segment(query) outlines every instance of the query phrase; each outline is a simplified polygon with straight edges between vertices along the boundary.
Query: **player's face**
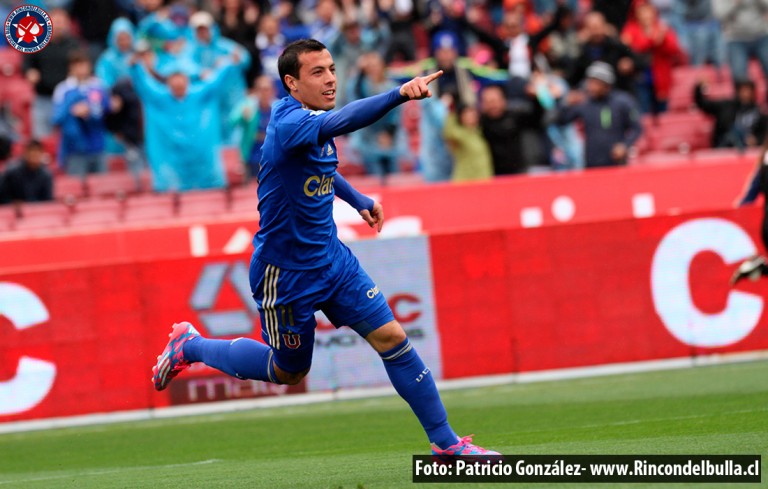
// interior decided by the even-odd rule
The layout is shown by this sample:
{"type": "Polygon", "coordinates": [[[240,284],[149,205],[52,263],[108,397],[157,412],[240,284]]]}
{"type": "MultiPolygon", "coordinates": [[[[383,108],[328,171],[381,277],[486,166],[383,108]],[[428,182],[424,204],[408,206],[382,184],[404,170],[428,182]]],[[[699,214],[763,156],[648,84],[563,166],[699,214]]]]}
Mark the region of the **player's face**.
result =
{"type": "Polygon", "coordinates": [[[312,110],[329,110],[335,108],[336,96],[336,78],[335,65],[331,55],[328,50],[301,53],[299,57],[300,67],[298,79],[290,77],[289,85],[292,95],[306,107],[312,110]]]}

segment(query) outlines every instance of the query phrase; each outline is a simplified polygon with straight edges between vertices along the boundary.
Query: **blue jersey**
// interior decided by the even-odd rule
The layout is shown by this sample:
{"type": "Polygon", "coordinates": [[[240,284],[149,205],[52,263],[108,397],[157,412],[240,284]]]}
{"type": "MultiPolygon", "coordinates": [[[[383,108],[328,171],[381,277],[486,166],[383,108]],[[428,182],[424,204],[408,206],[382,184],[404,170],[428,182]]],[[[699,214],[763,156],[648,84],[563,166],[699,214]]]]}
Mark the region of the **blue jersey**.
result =
{"type": "Polygon", "coordinates": [[[329,248],[337,241],[332,209],[335,194],[333,186],[338,160],[333,139],[320,143],[318,139],[322,121],[329,112],[304,110],[297,100],[290,96],[282,99],[274,105],[262,150],[261,166],[258,175],[259,184],[258,188],[260,219],[260,229],[254,240],[254,247],[262,260],[282,268],[291,269],[310,269],[327,265],[330,261],[329,248]]]}
{"type": "Polygon", "coordinates": [[[399,95],[399,88],[390,92],[354,102],[336,112],[314,111],[303,108],[299,101],[289,96],[278,101],[273,107],[262,150],[262,157],[258,177],[260,228],[253,241],[255,258],[275,266],[291,270],[308,270],[328,265],[340,248],[333,216],[333,203],[336,193],[358,210],[371,208],[374,202],[357,193],[337,172],[338,160],[333,137],[367,126],[407,99],[399,95]]]}

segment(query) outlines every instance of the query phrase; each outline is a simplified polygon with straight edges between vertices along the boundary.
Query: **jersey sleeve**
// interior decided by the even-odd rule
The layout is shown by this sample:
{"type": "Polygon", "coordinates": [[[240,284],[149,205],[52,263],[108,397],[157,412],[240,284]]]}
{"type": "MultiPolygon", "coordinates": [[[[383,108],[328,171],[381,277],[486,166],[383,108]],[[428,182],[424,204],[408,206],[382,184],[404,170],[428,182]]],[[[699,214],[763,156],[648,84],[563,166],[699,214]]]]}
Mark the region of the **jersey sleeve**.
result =
{"type": "Polygon", "coordinates": [[[320,130],[324,119],[328,116],[329,112],[319,111],[297,110],[292,114],[277,125],[276,130],[277,136],[285,151],[291,151],[309,146],[314,146],[318,145],[320,130]]]}

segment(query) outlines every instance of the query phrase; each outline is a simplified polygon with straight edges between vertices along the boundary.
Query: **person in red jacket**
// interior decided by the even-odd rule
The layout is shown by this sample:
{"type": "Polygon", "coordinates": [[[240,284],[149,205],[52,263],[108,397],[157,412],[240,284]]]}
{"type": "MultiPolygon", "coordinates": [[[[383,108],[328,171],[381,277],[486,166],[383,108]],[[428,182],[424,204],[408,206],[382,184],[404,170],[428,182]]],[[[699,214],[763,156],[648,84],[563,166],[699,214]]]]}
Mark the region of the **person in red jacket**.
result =
{"type": "Polygon", "coordinates": [[[647,68],[640,76],[638,93],[641,107],[644,112],[660,113],[666,111],[670,91],[672,83],[672,71],[674,66],[683,63],[685,59],[685,54],[678,42],[677,36],[671,28],[659,19],[657,10],[653,5],[644,1],[639,1],[634,8],[634,14],[626,24],[621,35],[622,41],[627,45],[638,55],[645,58],[647,62],[647,68]]]}

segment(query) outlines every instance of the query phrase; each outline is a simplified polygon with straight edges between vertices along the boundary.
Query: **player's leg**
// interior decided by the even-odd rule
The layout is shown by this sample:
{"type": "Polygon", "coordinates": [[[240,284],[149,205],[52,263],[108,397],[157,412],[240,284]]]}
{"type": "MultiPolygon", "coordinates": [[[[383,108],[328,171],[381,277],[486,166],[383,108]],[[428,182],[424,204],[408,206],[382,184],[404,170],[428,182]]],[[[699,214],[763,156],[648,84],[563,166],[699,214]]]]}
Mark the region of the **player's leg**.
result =
{"type": "Polygon", "coordinates": [[[297,384],[307,373],[311,364],[314,342],[315,318],[310,284],[317,281],[312,272],[282,270],[278,267],[256,261],[251,268],[251,286],[260,313],[263,343],[247,338],[240,338],[233,340],[210,340],[202,338],[194,338],[185,344],[185,354],[190,361],[199,361],[238,378],[260,380],[274,383],[297,384]]]}
{"type": "Polygon", "coordinates": [[[323,304],[322,309],[335,326],[348,325],[371,344],[381,357],[388,375],[396,391],[409,405],[425,430],[435,453],[458,454],[494,454],[472,444],[469,437],[459,438],[449,425],[446,411],[438,393],[432,374],[413,347],[400,324],[396,321],[384,297],[353,255],[346,247],[344,252],[334,263],[334,267],[338,267],[337,284],[330,300],[323,304]]]}
{"type": "MultiPolygon", "coordinates": [[[[744,279],[748,278],[753,281],[759,280],[760,276],[768,275],[768,260],[762,255],[757,255],[742,262],[732,275],[730,282],[732,286],[744,279]]],[[[764,200],[764,206],[761,227],[761,234],[764,250],[768,250],[768,196],[764,200]]],[[[768,173],[765,166],[761,166],[759,177],[760,181],[761,191],[764,195],[768,195],[768,173]]]]}
{"type": "Polygon", "coordinates": [[[305,312],[294,313],[292,305],[283,302],[289,299],[291,291],[295,290],[296,272],[281,272],[279,268],[261,263],[254,263],[251,270],[251,284],[261,317],[263,343],[249,338],[237,338],[233,340],[208,339],[203,337],[188,323],[175,324],[170,340],[153,371],[153,381],[157,390],[163,390],[174,376],[193,363],[200,362],[237,378],[259,380],[268,382],[294,384],[299,382],[309,369],[314,339],[314,316],[305,312]],[[309,336],[296,334],[294,323],[305,326],[309,336]],[[294,318],[303,319],[304,323],[298,323],[294,318]]]}

